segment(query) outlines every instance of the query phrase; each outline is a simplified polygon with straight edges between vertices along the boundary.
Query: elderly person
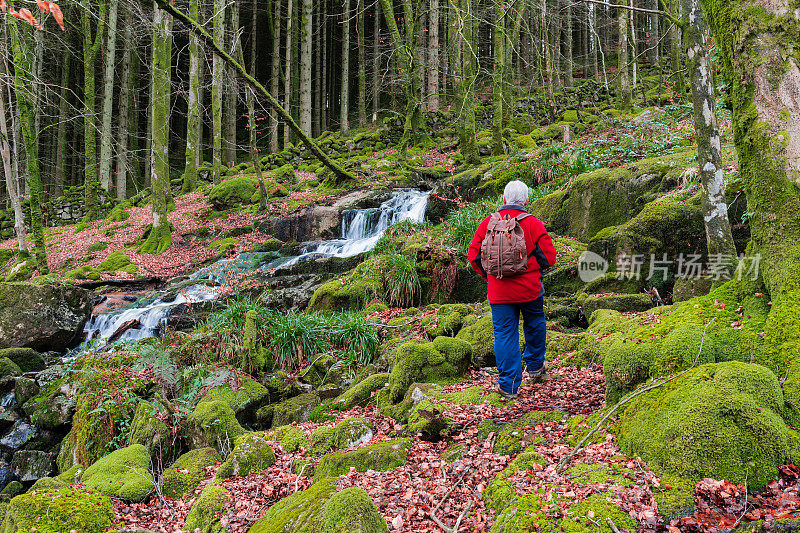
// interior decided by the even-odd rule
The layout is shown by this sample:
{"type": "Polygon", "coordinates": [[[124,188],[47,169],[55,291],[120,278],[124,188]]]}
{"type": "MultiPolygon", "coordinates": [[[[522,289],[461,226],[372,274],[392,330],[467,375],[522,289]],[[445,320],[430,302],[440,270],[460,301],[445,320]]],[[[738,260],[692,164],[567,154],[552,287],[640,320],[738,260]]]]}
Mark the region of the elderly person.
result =
{"type": "Polygon", "coordinates": [[[523,379],[522,359],[524,359],[532,383],[547,380],[545,357],[546,325],[543,306],[543,294],[542,271],[554,265],[556,261],[556,251],[552,241],[542,222],[525,211],[529,197],[528,187],[522,181],[512,181],[505,188],[503,198],[504,205],[494,214],[488,217],[479,225],[469,249],[468,258],[473,268],[488,281],[488,298],[491,306],[494,335],[494,350],[499,376],[499,392],[506,399],[516,398],[523,379]],[[510,275],[505,274],[510,260],[505,256],[498,261],[498,256],[510,253],[506,244],[500,252],[492,252],[495,256],[489,265],[489,258],[484,257],[496,240],[511,243],[514,235],[518,236],[515,245],[521,249],[513,251],[521,261],[521,265],[510,275]],[[519,315],[522,314],[525,343],[524,353],[520,354],[519,337],[519,315]],[[494,239],[502,230],[503,239],[494,239]]]}

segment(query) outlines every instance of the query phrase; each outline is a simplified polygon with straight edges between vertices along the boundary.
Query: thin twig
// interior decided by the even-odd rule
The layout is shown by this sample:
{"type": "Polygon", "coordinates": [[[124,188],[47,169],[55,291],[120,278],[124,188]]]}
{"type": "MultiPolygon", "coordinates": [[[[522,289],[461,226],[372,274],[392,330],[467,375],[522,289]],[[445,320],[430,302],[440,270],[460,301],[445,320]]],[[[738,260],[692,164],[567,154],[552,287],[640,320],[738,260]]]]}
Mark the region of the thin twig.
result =
{"type": "Polygon", "coordinates": [[[606,518],[606,520],[610,528],[612,529],[613,533],[620,533],[619,529],[617,527],[611,518],[609,517],[610,518],[606,518]]]}
{"type": "Polygon", "coordinates": [[[577,455],[585,446],[590,437],[599,430],[608,418],[618,409],[636,397],[644,393],[662,386],[676,379],[691,370],[696,366],[703,348],[704,340],[708,328],[717,318],[713,318],[705,327],[701,339],[699,350],[692,365],[685,370],[665,380],[648,385],[642,386],[630,393],[618,402],[613,408],[609,410],[595,426],[587,434],[571,452],[560,461],[556,471],[558,473],[562,473],[569,461],[577,455]]]}
{"type": "MultiPolygon", "coordinates": [[[[461,515],[456,523],[456,528],[450,528],[443,523],[436,515],[436,513],[452,492],[461,482],[467,474],[466,470],[458,480],[447,492],[437,505],[431,512],[431,517],[440,528],[447,533],[457,533],[457,527],[463,517],[461,515]]],[[[463,514],[468,510],[471,505],[472,500],[470,500],[465,509],[463,514]]]]}

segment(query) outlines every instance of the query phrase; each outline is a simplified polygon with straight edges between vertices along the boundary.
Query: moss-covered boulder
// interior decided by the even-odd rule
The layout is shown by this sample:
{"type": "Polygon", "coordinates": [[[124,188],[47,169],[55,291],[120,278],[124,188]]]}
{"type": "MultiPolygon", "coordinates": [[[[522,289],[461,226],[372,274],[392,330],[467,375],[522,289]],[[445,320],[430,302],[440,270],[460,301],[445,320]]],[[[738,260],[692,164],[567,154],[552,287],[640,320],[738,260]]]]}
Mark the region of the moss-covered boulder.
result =
{"type": "Polygon", "coordinates": [[[18,405],[23,405],[32,398],[36,396],[40,392],[40,388],[35,379],[24,377],[20,377],[15,380],[14,387],[14,397],[18,405]]]}
{"type": "Polygon", "coordinates": [[[405,464],[408,450],[412,443],[412,439],[397,439],[371,444],[354,450],[329,453],[321,458],[315,472],[315,481],[328,477],[337,477],[349,471],[351,467],[355,467],[360,473],[369,470],[386,471],[394,469],[405,464]]]}
{"type": "Polygon", "coordinates": [[[350,273],[345,277],[328,282],[316,289],[308,305],[309,310],[318,311],[335,311],[360,310],[364,307],[373,299],[380,289],[381,282],[377,259],[371,259],[360,264],[350,273]]]}
{"type": "Polygon", "coordinates": [[[178,499],[199,485],[206,478],[206,468],[221,460],[219,453],[213,448],[207,447],[192,450],[183,454],[169,467],[165,469],[161,476],[161,483],[164,496],[178,499]]]}
{"type": "Polygon", "coordinates": [[[319,396],[316,392],[308,392],[283,401],[274,406],[273,419],[273,427],[276,427],[289,424],[296,422],[300,423],[308,421],[312,411],[316,407],[322,402],[319,396]]]}
{"type": "Polygon", "coordinates": [[[230,448],[235,438],[245,433],[244,429],[237,420],[233,409],[225,402],[218,400],[199,403],[188,417],[184,426],[184,432],[193,448],[201,448],[210,446],[218,450],[230,448]]]}
{"type": "Polygon", "coordinates": [[[126,500],[138,502],[143,500],[151,493],[155,486],[153,476],[150,470],[150,457],[148,449],[138,443],[115,451],[97,461],[86,469],[81,479],[87,489],[126,500]]]}
{"type": "Polygon", "coordinates": [[[783,392],[776,376],[764,366],[739,362],[728,362],[705,365],[691,370],[663,387],[637,397],[627,405],[617,425],[620,446],[625,453],[641,457],[650,464],[669,473],[696,480],[705,477],[730,480],[735,483],[746,483],[752,488],[761,488],[779,473],[779,466],[799,459],[798,434],[787,427],[781,416],[784,411],[783,392]]]}
{"type": "Polygon", "coordinates": [[[471,363],[472,346],[463,340],[449,337],[438,337],[431,343],[410,343],[402,344],[386,356],[392,367],[389,378],[389,394],[393,402],[398,402],[403,398],[409,386],[416,381],[433,381],[438,378],[454,377],[463,374],[471,363]]]}
{"type": "Polygon", "coordinates": [[[266,438],[270,439],[277,443],[286,451],[291,453],[309,445],[308,439],[302,429],[292,425],[284,425],[271,430],[265,434],[266,438]]]}
{"type": "Polygon", "coordinates": [[[389,380],[389,373],[378,373],[373,374],[354,384],[334,400],[334,404],[346,410],[356,406],[364,406],[369,402],[374,393],[385,387],[389,380]]]}
{"type": "Polygon", "coordinates": [[[494,353],[494,335],[491,314],[479,318],[476,322],[462,328],[455,337],[470,344],[472,351],[472,364],[479,368],[490,366],[494,366],[496,363],[494,353]]]}
{"type": "Polygon", "coordinates": [[[265,435],[257,433],[250,433],[239,437],[235,441],[235,447],[219,468],[216,475],[217,479],[224,479],[234,476],[245,476],[251,473],[256,473],[265,470],[274,464],[276,460],[276,456],[265,435]]]}
{"type": "Polygon", "coordinates": [[[121,250],[115,250],[108,255],[97,267],[98,270],[106,272],[123,271],[131,275],[135,275],[138,270],[138,265],[131,263],[129,256],[121,250]]]}
{"type": "Polygon", "coordinates": [[[0,380],[3,380],[4,383],[9,384],[9,380],[6,378],[13,378],[19,376],[21,376],[22,372],[19,366],[9,359],[5,357],[0,359],[0,380]]]}
{"type": "Polygon", "coordinates": [[[46,532],[59,532],[78,531],[82,533],[105,533],[111,529],[116,520],[111,500],[107,496],[99,494],[92,494],[76,488],[64,487],[64,488],[36,491],[16,496],[9,503],[4,524],[4,533],[20,533],[33,531],[46,532]]]}
{"type": "Polygon", "coordinates": [[[221,529],[219,526],[220,519],[225,506],[231,501],[231,495],[226,489],[218,484],[209,483],[201,492],[192,506],[186,518],[183,528],[186,531],[194,531],[198,530],[202,533],[218,533],[221,529]]]}
{"type": "Polygon", "coordinates": [[[646,294],[608,294],[590,295],[582,294],[578,296],[577,302],[582,308],[585,316],[590,317],[593,312],[599,309],[609,309],[624,312],[643,312],[654,306],[651,297],[646,294]]]}
{"type": "Polygon", "coordinates": [[[230,209],[258,202],[260,197],[257,178],[253,176],[236,176],[227,179],[213,186],[208,195],[209,200],[216,210],[221,210],[230,209]]]}
{"type": "Polygon", "coordinates": [[[172,433],[166,423],[158,416],[160,413],[154,404],[143,399],[138,404],[130,425],[130,431],[127,444],[140,444],[145,446],[149,451],[152,457],[163,457],[168,455],[173,445],[172,433]]]}
{"type": "Polygon", "coordinates": [[[352,488],[337,492],[335,479],[322,479],[307,489],[287,497],[272,506],[263,517],[251,527],[250,533],[380,533],[388,531],[387,524],[380,515],[375,505],[365,491],[359,488],[352,488]]]}
{"type": "Polygon", "coordinates": [[[38,352],[30,348],[8,348],[0,350],[0,358],[7,358],[14,362],[24,372],[37,372],[45,369],[45,362],[43,356],[38,352]]]}
{"type": "Polygon", "coordinates": [[[92,299],[89,291],[75,286],[50,283],[44,284],[22,283],[0,283],[0,348],[27,347],[36,350],[64,351],[74,343],[91,313],[92,307],[92,299]]]}
{"type": "Polygon", "coordinates": [[[243,377],[238,385],[234,387],[229,383],[210,389],[199,402],[201,403],[215,401],[221,401],[229,405],[235,413],[237,419],[242,423],[246,423],[255,420],[255,414],[257,410],[261,405],[269,400],[269,391],[265,386],[248,377],[243,377]]]}
{"type": "Polygon", "coordinates": [[[55,429],[63,426],[71,422],[74,411],[75,413],[74,386],[66,379],[60,379],[48,384],[38,392],[36,396],[26,401],[23,405],[23,410],[31,419],[36,426],[47,429],[55,429]]]}

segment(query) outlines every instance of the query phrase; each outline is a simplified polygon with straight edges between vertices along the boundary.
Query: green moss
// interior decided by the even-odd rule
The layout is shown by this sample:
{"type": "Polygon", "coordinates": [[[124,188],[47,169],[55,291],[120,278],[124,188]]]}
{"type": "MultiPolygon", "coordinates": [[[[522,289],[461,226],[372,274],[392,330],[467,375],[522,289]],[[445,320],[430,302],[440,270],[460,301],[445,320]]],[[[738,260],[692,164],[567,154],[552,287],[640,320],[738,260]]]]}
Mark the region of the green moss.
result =
{"type": "Polygon", "coordinates": [[[660,487],[652,489],[653,496],[658,506],[659,514],[668,522],[674,519],[693,513],[695,506],[695,490],[696,482],[687,480],[673,475],[659,473],[660,482],[660,487]]]}
{"type": "Polygon", "coordinates": [[[377,264],[380,258],[376,257],[362,263],[355,268],[351,273],[344,277],[324,284],[315,291],[308,305],[308,309],[314,311],[331,311],[362,310],[378,294],[380,287],[380,271],[377,264]]]}
{"type": "Polygon", "coordinates": [[[389,386],[390,398],[396,402],[401,400],[410,384],[416,381],[434,381],[438,378],[444,378],[457,376],[465,372],[470,363],[471,355],[471,346],[463,340],[446,337],[438,337],[431,343],[408,343],[400,345],[387,356],[392,366],[389,377],[389,386]]]}
{"type": "Polygon", "coordinates": [[[206,468],[221,460],[219,453],[211,447],[192,450],[182,455],[169,467],[164,470],[161,477],[162,488],[164,496],[175,498],[180,498],[200,484],[206,477],[206,468]]]}
{"type": "Polygon", "coordinates": [[[330,453],[322,457],[315,472],[315,481],[328,477],[337,477],[349,471],[351,467],[355,467],[360,473],[368,470],[385,471],[392,470],[404,464],[406,460],[407,452],[412,443],[412,439],[398,439],[368,445],[355,450],[330,453]]]}
{"type": "Polygon", "coordinates": [[[322,509],[317,529],[321,533],[371,533],[388,532],[387,524],[379,513],[377,508],[364,489],[356,487],[351,487],[335,493],[327,500],[322,509]]]}
{"type": "Polygon", "coordinates": [[[227,404],[233,409],[236,414],[238,419],[244,422],[251,418],[254,414],[256,409],[262,404],[268,401],[269,396],[269,392],[267,388],[250,377],[242,377],[237,387],[233,388],[230,383],[226,383],[220,386],[209,390],[200,401],[200,403],[216,401],[221,401],[227,404]]]}
{"type": "Polygon", "coordinates": [[[225,238],[213,241],[207,245],[207,248],[211,250],[216,250],[223,254],[228,252],[236,248],[239,244],[239,240],[235,238],[225,238]]]}
{"type": "Polygon", "coordinates": [[[474,324],[464,327],[459,332],[455,337],[470,344],[472,348],[472,362],[474,366],[479,367],[491,366],[495,364],[494,351],[494,335],[491,315],[486,315],[479,319],[474,324]]]}
{"type": "Polygon", "coordinates": [[[568,469],[566,473],[570,476],[570,480],[578,483],[585,484],[595,483],[596,484],[613,484],[625,487],[629,486],[633,484],[632,480],[625,475],[633,472],[628,469],[615,464],[601,463],[578,463],[568,469]]]}
{"type": "Polygon", "coordinates": [[[183,529],[187,531],[194,531],[198,530],[202,533],[216,533],[220,530],[217,527],[223,511],[231,499],[230,493],[223,487],[217,484],[211,483],[203,489],[188,513],[184,524],[183,529]]]}
{"type": "Polygon", "coordinates": [[[622,312],[643,312],[653,307],[652,298],[647,294],[611,294],[591,295],[581,294],[578,298],[577,302],[583,309],[585,316],[589,316],[598,309],[610,309],[622,312]]]}
{"type": "Polygon", "coordinates": [[[25,490],[21,482],[14,480],[4,487],[0,492],[0,500],[5,501],[9,500],[14,497],[25,492],[25,490]]]}
{"type": "Polygon", "coordinates": [[[373,431],[372,423],[369,419],[361,418],[348,418],[336,424],[333,434],[333,445],[341,449],[351,448],[367,442],[372,439],[373,431]]]}
{"type": "Polygon", "coordinates": [[[752,488],[760,488],[777,475],[778,469],[791,455],[797,434],[787,427],[781,416],[784,404],[782,392],[776,376],[763,366],[737,362],[707,364],[691,371],[661,388],[635,398],[626,408],[618,424],[620,447],[625,453],[640,457],[664,472],[694,480],[706,477],[729,480],[735,483],[747,483],[752,488]]]}
{"type": "Polygon", "coordinates": [[[143,501],[152,491],[154,487],[154,481],[150,469],[150,456],[148,451],[143,445],[135,444],[115,451],[99,460],[87,468],[82,477],[82,481],[87,489],[130,501],[143,501]]]}
{"type": "Polygon", "coordinates": [[[156,227],[152,227],[149,232],[146,239],[138,251],[139,254],[145,254],[160,255],[172,245],[171,224],[166,222],[156,227]]]}
{"type": "Polygon", "coordinates": [[[19,495],[12,499],[7,508],[4,529],[5,533],[36,531],[40,533],[60,533],[73,530],[83,533],[104,533],[112,527],[116,520],[111,500],[107,496],[96,494],[91,494],[79,489],[69,488],[62,488],[57,490],[45,490],[19,495]]]}
{"type": "Polygon", "coordinates": [[[611,519],[617,527],[632,531],[636,530],[638,526],[637,522],[625,511],[607,500],[608,494],[596,494],[591,495],[582,501],[576,503],[568,508],[566,515],[559,523],[560,530],[569,533],[589,533],[598,531],[614,533],[606,519],[611,519]],[[589,520],[590,513],[594,516],[593,520],[589,520]],[[599,522],[600,528],[596,527],[599,522]]]}
{"type": "Polygon", "coordinates": [[[367,377],[361,381],[352,386],[338,397],[335,399],[334,403],[341,406],[343,410],[349,409],[355,406],[364,406],[368,404],[372,397],[373,393],[383,388],[389,381],[389,373],[378,373],[367,377]]]}
{"type": "Polygon", "coordinates": [[[97,267],[101,271],[107,272],[114,271],[120,271],[132,264],[131,263],[129,256],[119,249],[110,253],[97,267]]]}
{"type": "Polygon", "coordinates": [[[307,438],[302,430],[294,426],[286,425],[267,432],[266,436],[273,439],[276,442],[287,452],[293,452],[297,451],[302,447],[308,447],[309,443],[307,438]]]}
{"type": "Polygon", "coordinates": [[[330,426],[320,426],[312,431],[309,437],[309,442],[308,451],[309,455],[316,457],[320,456],[326,453],[334,447],[334,437],[335,429],[330,426]]]}
{"type": "Polygon", "coordinates": [[[314,391],[309,393],[305,393],[283,401],[275,405],[273,417],[273,426],[280,426],[290,424],[294,422],[302,423],[308,420],[313,409],[321,403],[319,395],[314,391]]]}
{"type": "Polygon", "coordinates": [[[186,420],[185,432],[195,448],[210,446],[218,450],[230,447],[235,438],[245,433],[245,431],[236,419],[234,410],[225,402],[218,400],[199,403],[186,420]]]}
{"type": "Polygon", "coordinates": [[[245,476],[251,473],[256,473],[264,471],[275,463],[276,456],[265,435],[257,433],[250,433],[236,438],[235,447],[220,467],[217,473],[217,479],[224,479],[233,476],[245,476]]]}
{"type": "Polygon", "coordinates": [[[107,219],[114,222],[122,222],[126,220],[130,217],[130,214],[121,204],[114,207],[107,215],[107,219]]]}
{"type": "Polygon", "coordinates": [[[279,501],[270,508],[263,517],[250,528],[249,533],[283,533],[288,530],[298,533],[312,533],[316,531],[319,515],[325,503],[336,491],[336,484],[334,479],[324,479],[315,483],[305,490],[297,492],[279,501]]]}
{"type": "Polygon", "coordinates": [[[568,110],[563,113],[562,117],[562,121],[571,123],[578,122],[578,111],[574,110],[568,110]]]}
{"type": "Polygon", "coordinates": [[[131,423],[128,444],[142,444],[147,448],[152,456],[156,456],[163,457],[168,454],[172,447],[172,437],[170,429],[165,422],[155,415],[159,414],[153,404],[143,399],[137,406],[131,423]]]}
{"type": "Polygon", "coordinates": [[[235,208],[245,205],[256,203],[259,201],[260,197],[257,178],[250,176],[236,176],[225,180],[218,184],[213,186],[209,192],[209,200],[216,210],[223,210],[235,208]]]}
{"type": "Polygon", "coordinates": [[[0,378],[12,377],[17,376],[21,376],[22,372],[19,366],[17,365],[7,357],[2,357],[4,358],[0,358],[0,378]]]}

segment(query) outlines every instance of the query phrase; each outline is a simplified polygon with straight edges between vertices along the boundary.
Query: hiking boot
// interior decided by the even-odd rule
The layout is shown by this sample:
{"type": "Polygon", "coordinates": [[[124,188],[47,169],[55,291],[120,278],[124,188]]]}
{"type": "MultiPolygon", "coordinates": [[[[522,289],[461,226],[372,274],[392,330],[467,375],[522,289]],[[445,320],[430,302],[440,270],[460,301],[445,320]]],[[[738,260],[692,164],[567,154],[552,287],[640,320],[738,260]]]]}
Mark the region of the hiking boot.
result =
{"type": "Polygon", "coordinates": [[[539,369],[535,370],[529,370],[529,378],[527,384],[530,385],[534,385],[539,383],[543,383],[550,380],[550,378],[547,370],[548,368],[546,361],[539,369]]]}
{"type": "Polygon", "coordinates": [[[517,393],[509,393],[503,390],[502,388],[498,387],[498,392],[501,396],[503,398],[507,400],[513,400],[518,398],[519,394],[517,393]]]}

